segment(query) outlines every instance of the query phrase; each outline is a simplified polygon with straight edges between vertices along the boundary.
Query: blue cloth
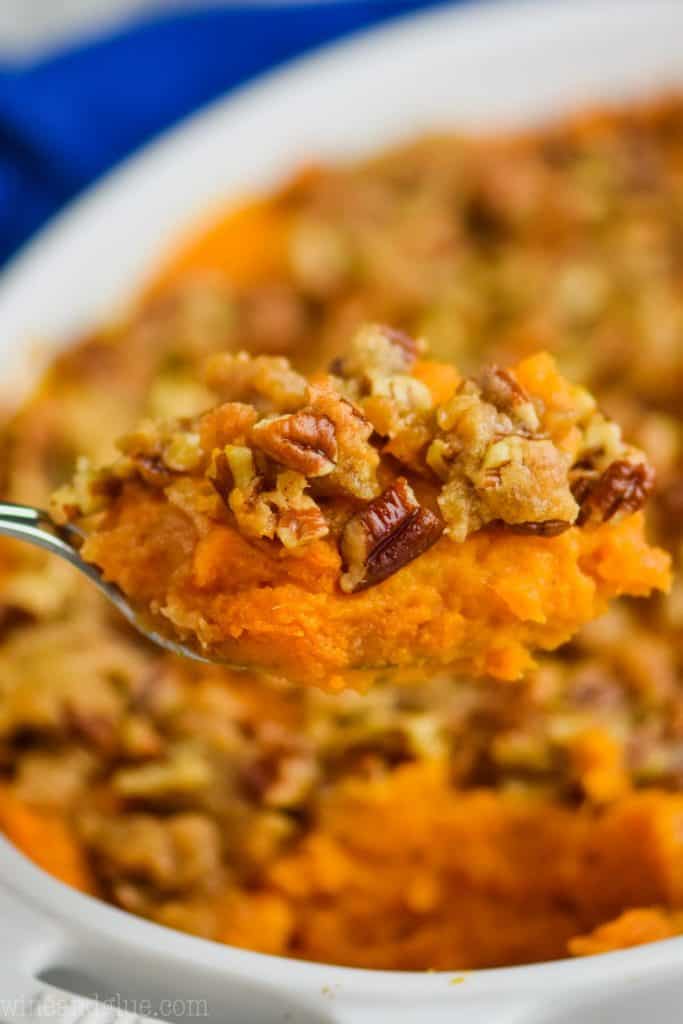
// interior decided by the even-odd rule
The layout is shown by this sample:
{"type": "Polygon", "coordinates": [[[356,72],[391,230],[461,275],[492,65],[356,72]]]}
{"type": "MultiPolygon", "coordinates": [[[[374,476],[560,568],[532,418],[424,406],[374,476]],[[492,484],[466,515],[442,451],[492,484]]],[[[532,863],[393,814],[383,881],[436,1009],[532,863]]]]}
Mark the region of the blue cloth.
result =
{"type": "Polygon", "coordinates": [[[91,39],[32,63],[0,60],[0,264],[48,218],[77,193],[145,141],[195,109],[260,72],[309,49],[366,26],[444,0],[330,0],[332,2],[220,7],[128,22],[113,34],[91,39]]]}

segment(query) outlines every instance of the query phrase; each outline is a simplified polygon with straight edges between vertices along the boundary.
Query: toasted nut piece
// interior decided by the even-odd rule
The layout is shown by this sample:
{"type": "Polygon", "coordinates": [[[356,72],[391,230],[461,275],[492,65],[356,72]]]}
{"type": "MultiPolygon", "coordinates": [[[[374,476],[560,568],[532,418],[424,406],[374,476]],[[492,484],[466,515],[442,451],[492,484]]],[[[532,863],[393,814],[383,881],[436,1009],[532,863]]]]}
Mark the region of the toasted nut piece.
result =
{"type": "Polygon", "coordinates": [[[412,366],[416,360],[419,353],[422,347],[419,341],[407,333],[397,328],[381,324],[380,329],[384,335],[392,344],[403,352],[406,366],[412,366]]]}
{"type": "Polygon", "coordinates": [[[304,476],[296,471],[287,470],[278,474],[275,488],[263,496],[277,512],[277,522],[275,534],[284,547],[291,549],[296,548],[326,536],[330,530],[322,512],[314,500],[306,492],[309,483],[304,476]]]}
{"type": "Polygon", "coordinates": [[[572,523],[564,520],[544,520],[546,521],[510,524],[506,524],[501,522],[489,524],[492,525],[501,525],[511,532],[517,534],[539,536],[544,538],[557,536],[571,528],[572,523]]]}
{"type": "Polygon", "coordinates": [[[272,538],[275,532],[276,516],[264,493],[263,479],[256,474],[251,448],[235,445],[228,445],[223,451],[217,450],[213,453],[207,476],[212,485],[225,504],[233,513],[240,529],[246,536],[272,538]]]}
{"type": "Polygon", "coordinates": [[[494,365],[485,368],[478,381],[483,399],[509,415],[523,427],[532,432],[538,431],[540,426],[538,414],[530,396],[510,371],[494,365]]]}
{"type": "Polygon", "coordinates": [[[251,451],[248,447],[237,445],[228,445],[225,449],[225,455],[234,480],[234,486],[244,490],[251,485],[256,475],[255,470],[253,455],[251,451]]]}
{"type": "Polygon", "coordinates": [[[276,535],[286,549],[293,549],[323,538],[329,533],[329,528],[321,510],[313,505],[309,508],[287,510],[280,515],[276,531],[276,535]]]}
{"type": "Polygon", "coordinates": [[[415,495],[405,478],[400,477],[377,498],[372,501],[346,525],[342,539],[341,550],[347,569],[340,582],[343,592],[353,593],[378,584],[423,553],[437,541],[443,532],[443,523],[429,510],[419,505],[415,495]]]}
{"type": "Polygon", "coordinates": [[[231,491],[235,486],[245,490],[254,479],[253,457],[250,449],[242,446],[229,445],[223,450],[214,450],[207,473],[207,477],[222,500],[228,505],[231,491]]]}
{"type": "Polygon", "coordinates": [[[251,356],[244,352],[238,353],[220,353],[210,358],[205,369],[205,383],[226,401],[253,404],[263,412],[286,412],[296,409],[306,397],[306,380],[294,370],[286,358],[273,356],[251,356]]]}
{"type": "Polygon", "coordinates": [[[356,378],[360,380],[378,375],[389,376],[398,373],[404,373],[412,368],[420,351],[419,342],[401,330],[378,324],[368,324],[359,328],[351,339],[344,355],[334,361],[330,369],[333,374],[346,378],[356,378]]]}
{"type": "Polygon", "coordinates": [[[168,466],[160,454],[139,454],[131,457],[134,466],[140,478],[151,487],[163,489],[173,481],[173,472],[168,466]]]}
{"type": "Polygon", "coordinates": [[[598,525],[616,517],[623,518],[641,509],[654,487],[655,475],[653,468],[644,462],[631,462],[627,460],[617,460],[610,465],[595,482],[586,477],[580,478],[574,485],[574,495],[580,506],[579,516],[577,521],[579,525],[598,525]]]}
{"type": "Polygon", "coordinates": [[[118,446],[124,457],[128,459],[133,475],[137,474],[149,486],[161,489],[169,485],[173,478],[172,468],[167,464],[163,456],[164,438],[163,426],[145,420],[136,430],[126,435],[118,441],[118,446]]]}
{"type": "Polygon", "coordinates": [[[227,446],[224,451],[215,450],[207,475],[213,487],[233,514],[240,529],[245,535],[257,538],[277,538],[286,549],[294,549],[326,536],[330,530],[322,511],[306,492],[308,484],[306,477],[292,470],[279,472],[273,489],[265,490],[264,479],[256,474],[251,449],[240,446],[227,446]]]}
{"type": "Polygon", "coordinates": [[[461,453],[461,446],[457,440],[441,438],[436,438],[429,446],[426,452],[425,460],[430,469],[443,481],[447,481],[451,472],[453,464],[461,453]]]}
{"type": "Polygon", "coordinates": [[[256,410],[251,406],[236,402],[226,402],[205,413],[199,418],[198,425],[201,447],[208,456],[217,448],[221,449],[228,445],[244,444],[252,427],[259,417],[256,410]]]}
{"type": "Polygon", "coordinates": [[[251,435],[253,442],[262,450],[282,465],[295,470],[308,477],[321,477],[332,473],[336,466],[338,449],[334,424],[327,416],[304,409],[294,414],[260,421],[252,427],[251,435]]]}
{"type": "Polygon", "coordinates": [[[315,415],[329,418],[334,426],[338,450],[334,472],[329,475],[320,486],[327,493],[339,493],[351,495],[362,500],[374,499],[380,492],[377,476],[380,455],[370,441],[373,430],[372,425],[356,405],[326,385],[312,385],[309,389],[310,407],[315,415]]]}
{"type": "Polygon", "coordinates": [[[124,478],[128,474],[124,471],[121,477],[107,470],[97,470],[92,468],[88,459],[82,456],[77,461],[76,471],[72,482],[61,487],[51,497],[49,505],[50,514],[57,523],[66,523],[83,516],[88,516],[99,512],[120,493],[124,478]]]}
{"type": "Polygon", "coordinates": [[[163,451],[163,462],[172,470],[178,472],[191,472],[199,467],[202,461],[202,450],[200,444],[200,436],[198,432],[178,430],[172,434],[169,440],[165,445],[163,451]]]}
{"type": "MultiPolygon", "coordinates": [[[[387,399],[393,411],[393,418],[400,423],[403,418],[411,414],[427,413],[431,409],[433,404],[431,394],[428,387],[421,381],[407,374],[396,374],[389,377],[375,377],[371,380],[370,393],[372,397],[387,399]]],[[[387,426],[386,430],[380,430],[379,433],[388,433],[391,428],[387,426]]]]}

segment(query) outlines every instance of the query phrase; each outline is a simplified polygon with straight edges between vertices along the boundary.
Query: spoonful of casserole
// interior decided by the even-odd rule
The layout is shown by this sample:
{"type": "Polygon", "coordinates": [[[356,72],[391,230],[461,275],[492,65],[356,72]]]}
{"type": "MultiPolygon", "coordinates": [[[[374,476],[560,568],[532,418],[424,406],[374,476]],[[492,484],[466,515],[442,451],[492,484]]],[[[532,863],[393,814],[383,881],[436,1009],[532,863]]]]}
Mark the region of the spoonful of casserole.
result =
{"type": "Polygon", "coordinates": [[[384,672],[432,672],[446,667],[510,680],[532,665],[532,651],[558,647],[619,594],[643,595],[669,584],[668,556],[647,544],[641,510],[653,485],[653,472],[642,452],[624,443],[618,425],[604,417],[590,394],[561,377],[549,355],[535,355],[511,370],[488,366],[477,379],[463,379],[453,366],[429,360],[422,345],[401,331],[371,324],[359,330],[327,374],[304,379],[283,358],[227,353],[210,358],[204,373],[217,404],[196,418],[144,423],[119,442],[120,456],[112,465],[94,468],[81,460],[74,480],[53,495],[50,518],[71,550],[96,581],[125,603],[138,627],[184,654],[278,673],[302,683],[330,688],[365,684],[384,672]]]}

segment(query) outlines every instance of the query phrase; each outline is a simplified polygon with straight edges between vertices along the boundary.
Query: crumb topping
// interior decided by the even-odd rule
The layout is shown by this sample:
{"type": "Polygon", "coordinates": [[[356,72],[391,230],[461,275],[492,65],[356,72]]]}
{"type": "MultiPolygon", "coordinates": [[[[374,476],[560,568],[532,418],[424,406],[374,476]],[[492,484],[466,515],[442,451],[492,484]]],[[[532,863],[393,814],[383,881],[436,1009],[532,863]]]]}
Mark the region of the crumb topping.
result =
{"type": "Polygon", "coordinates": [[[230,519],[246,538],[280,544],[288,553],[331,535],[342,556],[341,590],[349,594],[376,585],[429,548],[443,534],[458,543],[487,526],[547,538],[576,525],[587,528],[634,513],[645,503],[655,476],[641,451],[624,444],[618,425],[604,417],[589,394],[560,377],[549,356],[535,356],[514,370],[490,365],[475,379],[456,379],[452,395],[437,401],[418,371],[420,366],[439,372],[441,365],[425,359],[425,344],[394,328],[371,324],[359,329],[328,375],[306,380],[284,358],[223,353],[210,358],[204,380],[224,402],[193,419],[145,423],[119,442],[120,458],[106,470],[90,470],[82,464],[73,483],[55,494],[51,512],[61,522],[102,511],[125,479],[135,477],[153,489],[175,489],[180,476],[208,484],[214,505],[199,486],[201,513],[230,519]]]}

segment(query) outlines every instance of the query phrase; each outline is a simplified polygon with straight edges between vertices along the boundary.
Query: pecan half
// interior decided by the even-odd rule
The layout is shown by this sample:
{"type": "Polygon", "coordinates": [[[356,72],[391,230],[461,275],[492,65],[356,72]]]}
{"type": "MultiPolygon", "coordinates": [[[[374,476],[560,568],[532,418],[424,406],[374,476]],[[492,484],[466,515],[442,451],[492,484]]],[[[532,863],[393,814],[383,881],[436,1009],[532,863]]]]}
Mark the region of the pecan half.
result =
{"type": "Polygon", "coordinates": [[[252,440],[258,447],[282,465],[295,470],[308,477],[321,477],[331,474],[336,466],[338,450],[335,427],[332,421],[326,416],[305,409],[293,414],[260,421],[251,429],[252,440]]]}
{"type": "Polygon", "coordinates": [[[306,476],[326,476],[334,471],[337,464],[337,439],[334,423],[326,416],[322,416],[303,409],[298,413],[269,420],[262,420],[252,428],[252,440],[264,452],[277,462],[306,476]]]}
{"type": "Polygon", "coordinates": [[[580,477],[573,486],[574,497],[580,505],[580,509],[577,521],[579,525],[597,525],[612,519],[617,515],[621,518],[638,511],[643,505],[654,487],[655,475],[653,468],[644,462],[632,462],[625,460],[616,460],[595,481],[587,477],[580,477]]]}
{"type": "Polygon", "coordinates": [[[442,521],[429,510],[420,505],[407,481],[401,477],[349,521],[342,536],[341,551],[347,570],[340,580],[341,589],[347,593],[354,593],[378,584],[423,553],[438,540],[444,528],[442,521]]]}

